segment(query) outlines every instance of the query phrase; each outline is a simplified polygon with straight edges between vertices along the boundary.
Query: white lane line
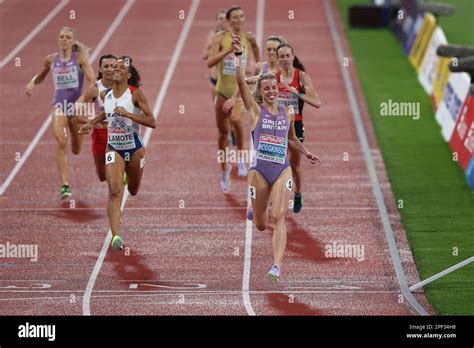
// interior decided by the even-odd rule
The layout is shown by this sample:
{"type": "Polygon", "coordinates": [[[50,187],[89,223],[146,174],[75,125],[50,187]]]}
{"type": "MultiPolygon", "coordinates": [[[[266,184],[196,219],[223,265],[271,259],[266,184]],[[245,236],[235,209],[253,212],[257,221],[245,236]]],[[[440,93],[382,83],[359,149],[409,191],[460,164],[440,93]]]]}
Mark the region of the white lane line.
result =
{"type": "MultiPolygon", "coordinates": [[[[189,10],[188,15],[184,24],[174,51],[167,69],[166,73],[153,109],[154,118],[157,118],[172,78],[178,60],[192,24],[196,12],[199,5],[200,0],[193,0],[189,10]]],[[[83,315],[91,315],[90,308],[90,301],[93,288],[98,275],[106,255],[112,236],[110,228],[107,233],[100,253],[88,282],[83,299],[83,315]]],[[[151,128],[147,128],[143,140],[145,148],[151,136],[151,128]]],[[[128,198],[128,191],[126,190],[122,200],[121,209],[122,211],[128,198]]]]}
{"type": "Polygon", "coordinates": [[[7,56],[0,61],[0,70],[12,59],[42,30],[69,2],[69,0],[62,0],[55,8],[51,10],[49,14],[25,37],[7,56]]]}
{"type": "MultiPolygon", "coordinates": [[[[0,212],[30,212],[53,211],[106,211],[106,208],[102,207],[98,207],[94,208],[90,207],[86,208],[56,208],[53,207],[49,208],[8,208],[0,209],[0,212]]],[[[127,209],[130,210],[142,211],[149,210],[174,210],[178,211],[187,210],[242,210],[247,208],[245,207],[188,207],[184,208],[172,207],[131,207],[127,209]]],[[[360,210],[364,211],[378,210],[378,208],[370,207],[306,207],[305,205],[305,210],[360,210]]]]}
{"type": "MultiPolygon", "coordinates": [[[[250,280],[251,260],[253,226],[253,222],[247,219],[246,220],[246,233],[245,237],[244,260],[244,264],[242,286],[242,293],[244,306],[248,314],[248,315],[255,316],[256,314],[252,306],[250,297],[249,284],[250,280]]],[[[264,20],[265,0],[258,0],[257,7],[256,30],[256,41],[260,49],[262,46],[263,30],[264,20]]],[[[253,151],[253,145],[250,138],[250,163],[252,163],[253,151]]],[[[247,193],[247,206],[251,206],[250,197],[247,193]]]]}
{"type": "MultiPolygon", "coordinates": [[[[48,128],[51,123],[51,114],[49,114],[41,127],[25,151],[22,155],[19,161],[17,162],[7,178],[0,188],[0,196],[2,196],[33,151],[45,132],[48,128]]],[[[134,4],[135,0],[127,0],[121,10],[104,35],[99,43],[95,48],[90,58],[90,63],[92,63],[98,56],[101,52],[104,46],[113,34],[133,4],[134,4]]]]}
{"type": "MultiPolygon", "coordinates": [[[[100,297],[95,294],[104,294],[108,293],[115,294],[134,294],[138,296],[157,295],[174,295],[178,294],[197,295],[230,295],[241,296],[241,290],[213,290],[205,291],[177,290],[173,291],[169,290],[156,291],[158,290],[133,290],[95,290],[93,297],[100,297]]],[[[314,294],[318,293],[345,294],[363,294],[386,293],[399,293],[399,290],[337,290],[277,290],[273,291],[269,290],[260,290],[249,291],[250,293],[255,295],[276,294],[314,294]]],[[[0,293],[43,293],[47,294],[64,293],[82,293],[82,290],[54,290],[46,291],[48,290],[39,291],[20,290],[16,291],[0,291],[0,293]]],[[[8,298],[2,298],[0,301],[4,300],[8,300],[8,298]]]]}
{"type": "MultiPolygon", "coordinates": [[[[340,65],[353,116],[364,157],[371,181],[373,189],[383,226],[389,249],[392,262],[401,291],[411,307],[418,315],[428,315],[427,311],[423,308],[410,291],[407,284],[407,280],[401,262],[391,226],[377,174],[369,145],[357,101],[349,70],[341,64],[340,65]]],[[[337,53],[338,62],[342,62],[346,56],[343,51],[342,44],[335,24],[335,20],[328,0],[324,0],[324,6],[332,38],[334,42],[337,53]]]]}

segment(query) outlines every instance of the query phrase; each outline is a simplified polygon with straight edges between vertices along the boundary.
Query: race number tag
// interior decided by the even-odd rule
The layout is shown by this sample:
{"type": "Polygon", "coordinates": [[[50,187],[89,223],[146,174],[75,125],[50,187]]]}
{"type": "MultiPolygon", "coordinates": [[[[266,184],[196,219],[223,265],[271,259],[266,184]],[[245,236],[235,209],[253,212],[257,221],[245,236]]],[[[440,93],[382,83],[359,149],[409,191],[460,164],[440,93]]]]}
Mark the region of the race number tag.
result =
{"type": "Polygon", "coordinates": [[[249,185],[248,193],[249,195],[252,199],[256,199],[256,188],[253,186],[251,186],[249,185]]]}
{"type": "Polygon", "coordinates": [[[293,183],[292,178],[289,178],[286,182],[285,184],[286,188],[290,191],[292,191],[293,185],[293,183]]]}
{"type": "Polygon", "coordinates": [[[106,164],[114,163],[115,161],[115,152],[109,152],[105,154],[106,158],[106,164]]]}

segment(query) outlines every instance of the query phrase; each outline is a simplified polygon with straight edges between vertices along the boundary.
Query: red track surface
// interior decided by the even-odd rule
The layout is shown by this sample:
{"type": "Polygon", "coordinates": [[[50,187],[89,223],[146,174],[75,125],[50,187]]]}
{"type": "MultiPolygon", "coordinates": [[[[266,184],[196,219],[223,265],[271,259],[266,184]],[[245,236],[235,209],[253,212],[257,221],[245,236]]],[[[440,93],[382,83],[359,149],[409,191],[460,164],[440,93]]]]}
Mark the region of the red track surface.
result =
{"type": "MultiPolygon", "coordinates": [[[[216,161],[216,129],[204,62],[200,60],[204,38],[211,27],[214,13],[234,1],[202,1],[193,22],[147,149],[147,163],[139,195],[128,199],[122,218],[122,236],[131,256],[109,250],[93,288],[90,310],[93,315],[108,314],[198,314],[247,315],[242,296],[245,232],[246,180],[233,176],[231,194],[223,195],[219,187],[219,167],[216,161]],[[179,114],[180,105],[185,105],[185,114],[179,114]]],[[[288,243],[280,284],[270,284],[265,276],[271,263],[271,231],[253,233],[250,278],[250,302],[257,315],[301,314],[306,315],[411,315],[408,305],[399,302],[399,289],[354,124],[322,2],[267,0],[263,37],[281,33],[290,41],[312,77],[323,103],[320,111],[305,107],[306,146],[321,156],[324,165],[315,168],[305,163],[305,206],[299,215],[287,213],[288,243]],[[365,245],[365,260],[326,258],[324,246],[333,242],[365,245]],[[288,10],[294,10],[296,20],[288,20],[288,10]],[[343,162],[343,152],[348,152],[351,160],[343,162]]],[[[81,156],[69,156],[70,182],[76,209],[56,201],[58,182],[54,159],[54,140],[49,129],[0,200],[2,228],[0,243],[39,244],[39,262],[9,259],[1,266],[0,297],[0,314],[83,315],[82,298],[108,229],[106,213],[107,187],[96,179],[90,149],[90,139],[86,138],[81,156]]],[[[15,152],[23,152],[48,114],[51,95],[51,80],[37,87],[29,99],[22,94],[24,86],[41,64],[46,55],[56,50],[56,33],[65,24],[75,27],[81,40],[94,48],[124,3],[73,1],[20,53],[22,69],[9,64],[0,71],[2,109],[8,117],[3,117],[1,168],[0,176],[4,181],[13,168],[15,152]],[[77,12],[73,24],[67,17],[69,8],[77,12]]],[[[153,106],[184,22],[177,15],[180,10],[188,10],[191,1],[168,1],[164,7],[153,1],[138,0],[104,48],[104,53],[127,54],[132,56],[143,77],[143,90],[153,106]]],[[[367,116],[362,107],[371,147],[404,266],[410,285],[418,280],[417,274],[387,181],[383,165],[367,116]]],[[[30,31],[47,11],[33,2],[38,8],[12,36],[1,52],[3,57],[30,31]]],[[[256,1],[239,1],[245,11],[247,30],[255,31],[256,1]]],[[[422,295],[417,295],[424,306],[428,307],[422,295]]]]}

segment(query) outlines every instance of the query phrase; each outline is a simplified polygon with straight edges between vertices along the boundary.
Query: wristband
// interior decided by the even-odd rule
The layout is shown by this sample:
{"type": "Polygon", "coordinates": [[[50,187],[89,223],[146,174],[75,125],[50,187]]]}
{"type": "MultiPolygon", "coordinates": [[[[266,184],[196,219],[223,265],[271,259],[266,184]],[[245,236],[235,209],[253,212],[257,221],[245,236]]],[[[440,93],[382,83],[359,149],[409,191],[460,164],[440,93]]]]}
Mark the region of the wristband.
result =
{"type": "Polygon", "coordinates": [[[236,57],[237,56],[240,56],[244,53],[242,52],[235,52],[236,57]]]}

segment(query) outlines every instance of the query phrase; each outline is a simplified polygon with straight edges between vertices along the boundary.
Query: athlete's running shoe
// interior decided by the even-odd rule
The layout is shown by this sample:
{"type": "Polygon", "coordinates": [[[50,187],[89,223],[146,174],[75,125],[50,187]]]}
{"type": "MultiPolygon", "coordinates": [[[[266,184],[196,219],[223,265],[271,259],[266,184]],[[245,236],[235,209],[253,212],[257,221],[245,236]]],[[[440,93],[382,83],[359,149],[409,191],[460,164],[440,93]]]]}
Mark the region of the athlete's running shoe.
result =
{"type": "Polygon", "coordinates": [[[112,248],[119,251],[123,249],[123,243],[121,237],[117,235],[115,235],[112,240],[111,244],[112,248]]]}
{"type": "Polygon", "coordinates": [[[226,169],[222,174],[222,176],[220,180],[220,184],[222,189],[224,193],[227,193],[229,191],[230,185],[230,175],[232,168],[232,166],[231,165],[227,163],[226,165],[226,169]]]}
{"type": "Polygon", "coordinates": [[[238,165],[238,176],[241,177],[247,176],[248,170],[246,165],[245,162],[239,162],[238,165]]]}
{"type": "Polygon", "coordinates": [[[252,208],[250,208],[247,210],[246,217],[247,219],[251,221],[253,220],[253,212],[252,208]]]}
{"type": "Polygon", "coordinates": [[[60,199],[63,200],[67,199],[67,198],[71,197],[72,194],[70,189],[68,185],[62,185],[60,189],[60,199]]]}
{"type": "Polygon", "coordinates": [[[269,271],[267,275],[270,281],[279,281],[280,277],[280,271],[279,267],[274,264],[273,263],[270,271],[269,271]]]}
{"type": "Polygon", "coordinates": [[[293,209],[294,213],[298,213],[301,211],[303,204],[303,200],[302,193],[295,193],[294,198],[293,209]]]}

